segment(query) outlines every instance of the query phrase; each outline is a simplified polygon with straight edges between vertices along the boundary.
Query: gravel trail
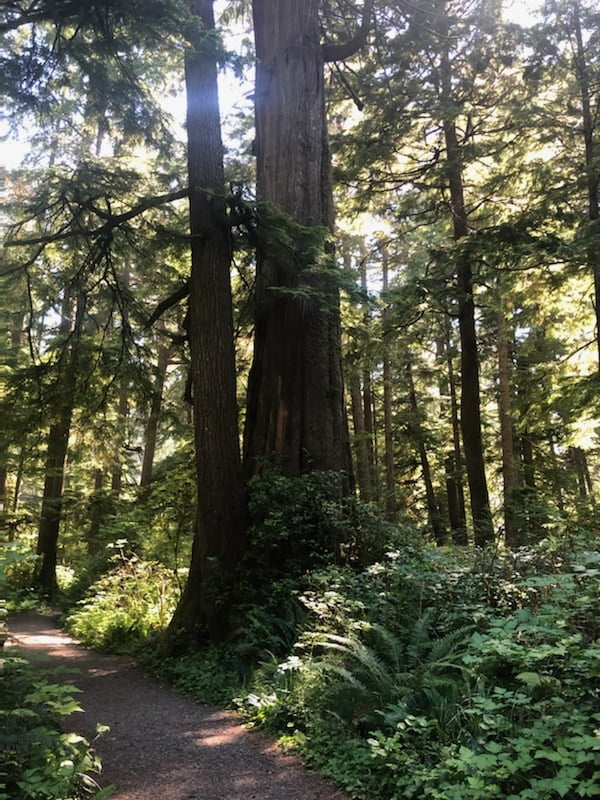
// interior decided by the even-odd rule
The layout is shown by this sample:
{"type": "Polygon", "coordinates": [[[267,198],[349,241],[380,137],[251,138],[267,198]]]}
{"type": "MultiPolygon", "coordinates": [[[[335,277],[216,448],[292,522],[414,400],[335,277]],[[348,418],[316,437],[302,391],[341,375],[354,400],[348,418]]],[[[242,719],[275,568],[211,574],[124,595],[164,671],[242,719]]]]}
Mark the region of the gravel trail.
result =
{"type": "Polygon", "coordinates": [[[275,744],[257,732],[244,729],[236,715],[230,712],[198,704],[147,675],[128,658],[100,654],[84,648],[60,629],[52,617],[35,613],[26,613],[9,618],[10,644],[19,647],[27,658],[50,668],[60,667],[60,671],[48,677],[52,682],[64,681],[76,685],[82,692],[76,696],[85,712],[67,718],[67,727],[92,739],[98,723],[111,729],[94,741],[94,747],[104,766],[99,782],[103,786],[115,784],[114,800],[348,800],[347,796],[305,769],[296,758],[282,753],[275,744]]]}

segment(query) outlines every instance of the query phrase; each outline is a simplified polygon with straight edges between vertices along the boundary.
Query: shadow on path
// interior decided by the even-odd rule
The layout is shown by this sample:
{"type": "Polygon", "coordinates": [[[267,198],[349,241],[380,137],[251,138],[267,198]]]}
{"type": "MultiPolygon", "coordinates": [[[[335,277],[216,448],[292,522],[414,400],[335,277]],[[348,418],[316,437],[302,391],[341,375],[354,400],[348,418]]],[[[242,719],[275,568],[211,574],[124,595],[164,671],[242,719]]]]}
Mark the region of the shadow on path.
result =
{"type": "Polygon", "coordinates": [[[27,612],[10,618],[11,645],[15,645],[36,665],[60,670],[49,677],[51,681],[72,683],[82,691],[77,697],[85,712],[69,718],[69,727],[90,739],[94,738],[97,724],[110,728],[93,743],[103,763],[101,785],[116,784],[115,800],[348,800],[344,795],[304,768],[296,758],[281,753],[274,744],[258,733],[245,729],[233,713],[197,704],[147,675],[129,659],[101,654],[85,649],[60,629],[52,617],[27,612]]]}

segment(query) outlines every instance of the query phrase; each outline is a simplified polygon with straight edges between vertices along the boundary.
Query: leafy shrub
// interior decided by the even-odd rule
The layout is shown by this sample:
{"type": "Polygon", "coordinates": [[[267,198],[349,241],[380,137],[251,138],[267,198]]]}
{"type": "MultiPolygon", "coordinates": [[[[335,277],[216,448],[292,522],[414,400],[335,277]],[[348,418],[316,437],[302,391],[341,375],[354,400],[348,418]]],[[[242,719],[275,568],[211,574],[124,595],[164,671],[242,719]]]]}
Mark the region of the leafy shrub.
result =
{"type": "Polygon", "coordinates": [[[600,555],[594,551],[572,554],[546,545],[513,553],[439,549],[434,552],[397,551],[361,573],[336,567],[315,574],[303,599],[309,610],[308,625],[291,656],[281,663],[266,662],[257,674],[251,692],[240,702],[254,721],[275,730],[357,799],[408,800],[425,797],[447,800],[550,800],[561,796],[569,799],[600,796],[600,645],[598,641],[600,610],[600,555]]]}
{"type": "Polygon", "coordinates": [[[87,597],[78,603],[66,620],[67,629],[87,645],[111,652],[130,653],[143,644],[147,637],[165,628],[170,620],[179,596],[179,588],[175,574],[156,564],[140,561],[132,557],[122,558],[120,563],[90,587],[87,597]]]}
{"type": "Polygon", "coordinates": [[[342,478],[339,473],[331,471],[318,471],[292,478],[284,476],[272,466],[249,482],[249,506],[252,524],[249,531],[250,549],[254,565],[277,577],[303,576],[309,571],[334,563],[367,564],[382,556],[385,547],[398,530],[374,514],[368,507],[340,493],[342,478]]]}
{"type": "Polygon", "coordinates": [[[61,718],[81,709],[71,695],[78,690],[72,686],[48,683],[38,675],[26,661],[13,652],[5,652],[0,663],[0,800],[73,800],[91,795],[97,800],[108,795],[109,789],[98,792],[97,784],[87,773],[100,771],[100,764],[86,740],[77,734],[62,732],[59,723],[61,718]]]}

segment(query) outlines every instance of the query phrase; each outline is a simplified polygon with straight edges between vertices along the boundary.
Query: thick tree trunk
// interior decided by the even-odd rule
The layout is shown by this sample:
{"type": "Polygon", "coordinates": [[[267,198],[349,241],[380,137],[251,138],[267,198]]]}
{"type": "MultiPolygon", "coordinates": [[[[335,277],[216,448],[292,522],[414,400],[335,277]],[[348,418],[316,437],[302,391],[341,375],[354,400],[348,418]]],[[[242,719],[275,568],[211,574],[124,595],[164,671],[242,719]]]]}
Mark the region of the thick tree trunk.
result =
{"type": "Polygon", "coordinates": [[[188,158],[192,266],[191,271],[189,305],[189,329],[198,487],[198,507],[191,563],[187,582],[170,625],[171,634],[183,633],[184,641],[207,634],[214,640],[223,638],[230,630],[230,608],[234,592],[236,569],[244,549],[247,513],[243,476],[240,457],[231,289],[230,280],[231,254],[225,202],[225,189],[217,80],[217,48],[212,0],[191,0],[190,7],[199,18],[206,32],[196,50],[188,52],[186,60],[188,158]]]}
{"type": "MultiPolygon", "coordinates": [[[[266,246],[258,253],[254,355],[249,379],[244,451],[246,474],[259,472],[265,460],[275,458],[285,474],[293,476],[312,470],[336,470],[346,472],[345,487],[349,486],[351,464],[342,379],[338,288],[334,277],[305,262],[306,237],[299,238],[285,257],[266,246]]],[[[332,229],[333,217],[329,151],[327,141],[324,89],[324,65],[318,16],[319,0],[254,0],[253,9],[257,61],[255,101],[256,119],[257,190],[259,201],[271,203],[298,224],[314,231],[315,239],[332,229]]],[[[326,244],[321,256],[332,264],[333,255],[326,244]]],[[[275,234],[267,229],[263,231],[266,241],[275,234]]]]}

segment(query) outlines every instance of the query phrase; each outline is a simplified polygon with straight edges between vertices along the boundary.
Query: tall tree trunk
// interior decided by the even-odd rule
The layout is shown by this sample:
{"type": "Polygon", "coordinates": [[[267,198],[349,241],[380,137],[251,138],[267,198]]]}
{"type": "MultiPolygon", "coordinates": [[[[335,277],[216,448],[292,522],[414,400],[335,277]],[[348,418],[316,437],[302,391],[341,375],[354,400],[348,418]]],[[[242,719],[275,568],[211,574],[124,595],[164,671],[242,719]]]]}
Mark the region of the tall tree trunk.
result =
{"type": "MultiPolygon", "coordinates": [[[[461,347],[461,424],[465,461],[469,486],[475,545],[481,546],[493,540],[493,531],[484,461],[481,421],[478,347],[476,331],[474,293],[472,267],[469,253],[459,243],[469,235],[468,217],[464,194],[462,156],[454,117],[447,111],[443,123],[454,237],[459,246],[456,261],[456,275],[459,294],[458,303],[458,313],[461,347]]],[[[453,106],[451,65],[447,46],[442,58],[442,98],[450,110],[453,106]]]]}
{"type": "MultiPolygon", "coordinates": [[[[595,124],[597,120],[598,108],[594,108],[594,99],[581,26],[581,10],[578,2],[572,2],[572,17],[575,35],[575,68],[581,96],[582,118],[585,149],[585,166],[588,197],[588,216],[591,223],[597,226],[600,219],[600,168],[598,156],[598,149],[595,139],[595,124]]],[[[596,240],[588,246],[587,256],[594,282],[594,303],[596,319],[596,338],[598,354],[598,367],[600,371],[600,250],[596,240]]]]}
{"type": "Polygon", "coordinates": [[[406,373],[409,390],[409,405],[411,410],[412,422],[411,426],[413,435],[417,442],[419,455],[425,488],[429,522],[437,545],[443,545],[446,535],[438,501],[434,489],[429,461],[417,398],[411,362],[407,360],[406,373]]]}
{"type": "Polygon", "coordinates": [[[158,350],[158,356],[149,416],[146,422],[144,447],[140,485],[140,501],[146,501],[150,493],[157,442],[159,421],[163,398],[164,385],[171,352],[170,347],[160,343],[158,350]]]}
{"type": "MultiPolygon", "coordinates": [[[[119,498],[122,491],[123,477],[123,454],[125,442],[129,439],[127,432],[127,423],[130,409],[129,398],[129,384],[127,375],[124,371],[120,376],[117,413],[118,417],[117,429],[120,434],[117,438],[117,444],[114,454],[114,460],[111,472],[111,490],[115,498],[119,498]]],[[[130,289],[131,276],[128,268],[125,268],[121,276],[122,287],[126,292],[130,289]]],[[[123,336],[125,336],[125,331],[129,326],[127,304],[124,305],[122,324],[123,330],[123,336]]]]}
{"type": "Polygon", "coordinates": [[[37,553],[41,558],[36,572],[35,581],[37,586],[45,596],[51,598],[56,595],[57,587],[56,579],[57,547],[62,511],[63,484],[71,423],[75,400],[78,368],[80,339],[85,307],[85,294],[79,289],[75,297],[67,290],[62,309],[61,335],[65,343],[65,347],[60,377],[55,390],[54,406],[48,435],[45,468],[45,478],[40,522],[38,532],[37,553]],[[72,309],[75,304],[73,328],[70,334],[72,309]]]}
{"type": "MultiPolygon", "coordinates": [[[[383,346],[383,400],[384,434],[385,450],[384,455],[386,492],[385,497],[385,506],[387,518],[393,522],[397,517],[396,484],[393,425],[392,390],[393,380],[389,341],[387,324],[387,317],[389,317],[389,307],[383,309],[383,329],[384,333],[383,346]]],[[[382,257],[382,289],[385,294],[389,288],[389,266],[387,253],[383,250],[382,257]]]]}
{"type": "Polygon", "coordinates": [[[500,423],[502,458],[503,492],[505,532],[505,540],[508,547],[515,547],[521,544],[517,510],[517,488],[518,484],[514,442],[515,442],[512,409],[512,390],[510,348],[510,342],[501,296],[499,300],[500,305],[497,317],[498,324],[497,341],[498,371],[498,407],[500,423]]]}
{"type": "Polygon", "coordinates": [[[189,51],[186,58],[188,158],[191,247],[192,260],[189,303],[189,327],[198,491],[198,508],[190,569],[187,582],[169,627],[172,634],[183,633],[187,640],[207,634],[215,641],[230,631],[230,614],[235,585],[236,569],[244,549],[247,518],[245,490],[240,456],[230,269],[231,265],[230,236],[227,219],[217,79],[217,41],[212,0],[190,0],[190,6],[203,25],[196,48],[189,51]]]}
{"type": "MultiPolygon", "coordinates": [[[[333,226],[332,194],[326,124],[324,85],[324,57],[320,41],[319,0],[253,0],[253,13],[257,61],[255,100],[256,122],[257,187],[258,201],[271,203],[306,231],[295,243],[295,252],[285,256],[265,247],[258,254],[254,354],[249,380],[244,448],[245,467],[248,476],[261,470],[264,461],[275,457],[285,474],[293,476],[312,470],[342,470],[348,475],[341,488],[349,487],[351,464],[342,379],[338,282],[326,272],[320,274],[314,263],[305,263],[306,234],[314,231],[314,242],[333,226]]],[[[321,255],[332,263],[331,246],[325,243],[321,255]]],[[[272,231],[265,231],[266,238],[274,236],[272,231]]]]}
{"type": "MultiPolygon", "coordinates": [[[[380,498],[379,483],[376,466],[377,462],[376,422],[372,386],[372,380],[370,366],[366,359],[362,372],[362,403],[364,411],[364,421],[372,498],[376,501],[380,498]]],[[[364,240],[361,244],[360,259],[360,278],[361,290],[366,298],[368,291],[367,272],[367,261],[368,255],[364,240]]],[[[369,323],[369,312],[366,308],[364,316],[364,323],[367,327],[369,323]]]]}

